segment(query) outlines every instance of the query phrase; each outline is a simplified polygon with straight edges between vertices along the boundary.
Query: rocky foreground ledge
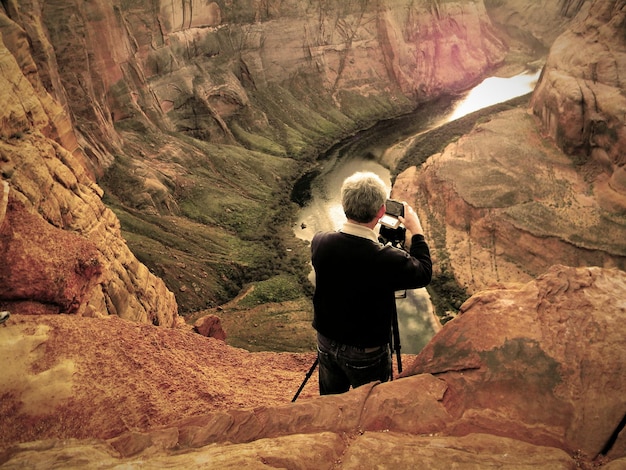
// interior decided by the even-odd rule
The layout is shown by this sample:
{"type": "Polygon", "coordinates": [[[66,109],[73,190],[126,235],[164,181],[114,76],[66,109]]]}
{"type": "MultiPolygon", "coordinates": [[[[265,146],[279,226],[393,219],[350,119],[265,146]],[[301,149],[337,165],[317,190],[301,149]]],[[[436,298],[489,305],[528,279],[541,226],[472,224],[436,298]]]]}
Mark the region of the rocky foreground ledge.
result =
{"type": "MultiPolygon", "coordinates": [[[[529,283],[495,287],[477,293],[463,305],[461,315],[447,323],[398,379],[386,384],[370,384],[342,395],[316,398],[313,383],[295,404],[288,403],[288,390],[298,385],[312,355],[256,353],[231,348],[218,341],[185,332],[110,320],[48,315],[44,332],[25,316],[13,317],[0,332],[3,357],[10,359],[9,348],[40,359],[3,389],[3,422],[21,423],[23,433],[37,439],[37,429],[52,429],[51,418],[59,425],[60,440],[41,432],[40,439],[19,443],[20,437],[0,429],[6,438],[0,458],[0,468],[120,468],[174,467],[179,468],[455,468],[623,468],[626,464],[626,432],[622,429],[626,412],[626,351],[622,344],[626,335],[626,273],[616,269],[555,267],[529,283]],[[69,334],[68,327],[53,322],[54,318],[74,322],[87,321],[81,340],[69,334]],[[53,340],[55,331],[65,329],[65,341],[53,340]],[[107,324],[118,337],[107,336],[107,324]],[[110,361],[97,366],[99,357],[110,361]]],[[[26,361],[15,353],[12,361],[26,361]]]]}

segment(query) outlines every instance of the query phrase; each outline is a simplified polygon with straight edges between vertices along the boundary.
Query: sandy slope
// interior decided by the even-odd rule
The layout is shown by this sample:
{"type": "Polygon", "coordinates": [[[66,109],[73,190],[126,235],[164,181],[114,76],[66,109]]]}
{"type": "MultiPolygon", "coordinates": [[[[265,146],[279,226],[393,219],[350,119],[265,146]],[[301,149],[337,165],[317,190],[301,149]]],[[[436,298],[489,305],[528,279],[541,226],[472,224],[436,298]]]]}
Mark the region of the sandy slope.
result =
{"type": "MultiPolygon", "coordinates": [[[[128,322],[117,317],[97,319],[66,315],[32,316],[14,314],[0,330],[0,355],[2,362],[0,381],[0,432],[3,447],[19,442],[50,438],[89,437],[107,438],[128,430],[143,430],[175,421],[182,418],[219,409],[242,408],[289,403],[314,360],[314,353],[253,353],[228,346],[220,341],[190,332],[128,322]]],[[[317,395],[317,377],[313,375],[298,400],[317,395]]]]}

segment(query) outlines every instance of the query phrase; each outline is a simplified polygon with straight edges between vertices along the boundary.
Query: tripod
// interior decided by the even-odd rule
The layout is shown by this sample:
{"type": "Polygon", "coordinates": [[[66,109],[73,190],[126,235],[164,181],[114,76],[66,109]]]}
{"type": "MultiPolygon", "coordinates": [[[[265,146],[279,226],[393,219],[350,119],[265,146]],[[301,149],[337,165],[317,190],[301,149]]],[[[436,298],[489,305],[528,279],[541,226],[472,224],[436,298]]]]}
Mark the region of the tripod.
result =
{"type": "MultiPolygon", "coordinates": [[[[390,340],[391,350],[396,352],[397,365],[398,373],[402,373],[401,349],[398,322],[397,311],[395,308],[393,318],[390,334],[390,340]]],[[[304,380],[298,389],[291,401],[292,403],[295,402],[298,397],[315,370],[319,363],[319,357],[317,357],[307,373],[304,380]]],[[[393,380],[393,371],[392,369],[390,380],[393,380]]]]}

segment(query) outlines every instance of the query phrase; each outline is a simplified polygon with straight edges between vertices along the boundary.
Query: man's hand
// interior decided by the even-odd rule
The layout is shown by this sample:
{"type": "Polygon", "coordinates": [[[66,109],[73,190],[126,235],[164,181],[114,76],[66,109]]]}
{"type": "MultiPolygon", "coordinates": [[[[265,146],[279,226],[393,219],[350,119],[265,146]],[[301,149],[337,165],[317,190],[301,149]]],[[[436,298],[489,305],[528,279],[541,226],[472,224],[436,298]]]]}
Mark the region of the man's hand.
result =
{"type": "Polygon", "coordinates": [[[420,220],[417,214],[413,208],[407,203],[403,200],[404,210],[404,217],[401,216],[398,218],[402,224],[403,223],[407,230],[413,235],[419,234],[423,235],[424,233],[420,220]]]}

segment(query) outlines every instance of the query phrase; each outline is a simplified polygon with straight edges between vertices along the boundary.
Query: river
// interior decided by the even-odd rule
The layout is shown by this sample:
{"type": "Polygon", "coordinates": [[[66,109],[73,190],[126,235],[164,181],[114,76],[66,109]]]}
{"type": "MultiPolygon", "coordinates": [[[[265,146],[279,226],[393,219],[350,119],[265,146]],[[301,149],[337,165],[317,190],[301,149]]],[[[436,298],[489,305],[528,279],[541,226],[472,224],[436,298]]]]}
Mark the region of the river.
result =
{"type": "MultiPolygon", "coordinates": [[[[431,130],[480,109],[530,93],[534,88],[540,72],[520,74],[510,78],[490,77],[454,101],[450,99],[442,99],[423,105],[415,112],[396,118],[383,121],[344,140],[320,156],[317,168],[301,180],[300,188],[296,188],[294,192],[304,194],[302,202],[306,201],[299,213],[294,231],[296,237],[309,241],[317,231],[338,230],[346,220],[340,201],[340,188],[344,179],[357,171],[370,171],[379,175],[391,190],[391,175],[385,155],[393,146],[400,145],[414,136],[431,130]]],[[[427,291],[423,288],[406,291],[406,298],[397,298],[397,303],[400,338],[403,353],[416,354],[427,344],[440,327],[427,291]]],[[[315,276],[311,273],[312,282],[315,276]]]]}

